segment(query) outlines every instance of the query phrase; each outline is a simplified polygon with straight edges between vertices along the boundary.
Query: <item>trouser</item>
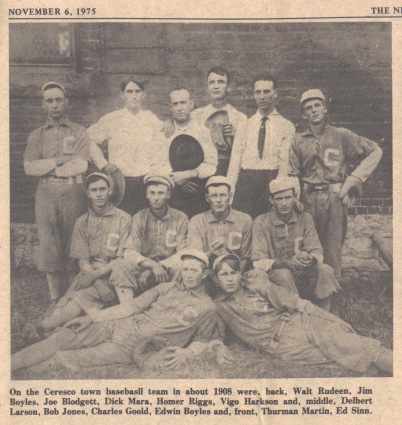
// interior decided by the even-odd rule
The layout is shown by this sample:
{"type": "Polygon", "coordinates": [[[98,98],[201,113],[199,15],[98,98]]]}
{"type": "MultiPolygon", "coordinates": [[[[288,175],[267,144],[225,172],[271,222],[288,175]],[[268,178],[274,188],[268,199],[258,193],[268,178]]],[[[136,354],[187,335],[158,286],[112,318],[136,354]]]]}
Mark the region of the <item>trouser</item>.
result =
{"type": "Polygon", "coordinates": [[[51,358],[59,351],[65,352],[76,365],[82,367],[121,363],[131,363],[132,355],[137,343],[141,339],[141,335],[136,329],[131,316],[126,318],[107,322],[96,323],[79,332],[76,332],[69,328],[63,328],[55,332],[46,339],[30,346],[16,353],[12,357],[12,369],[14,370],[35,365],[51,358]]]}
{"type": "Polygon", "coordinates": [[[273,355],[284,361],[289,361],[304,364],[327,365],[333,365],[337,364],[357,372],[365,372],[370,365],[375,362],[379,354],[380,342],[372,338],[361,336],[351,332],[346,331],[340,324],[328,321],[315,316],[311,316],[294,311],[282,334],[277,348],[273,355]]]}
{"type": "Polygon", "coordinates": [[[179,210],[183,212],[190,218],[209,209],[209,206],[205,198],[205,185],[206,181],[198,179],[190,179],[198,186],[195,193],[188,194],[178,185],[176,185],[172,192],[169,204],[172,208],[179,210]]]}
{"type": "Polygon", "coordinates": [[[247,170],[241,169],[239,174],[232,206],[235,209],[241,211],[250,215],[253,219],[260,215],[270,211],[272,206],[269,201],[270,192],[269,191],[269,183],[278,176],[278,170],[247,170]]]}
{"type": "Polygon", "coordinates": [[[334,269],[336,277],[341,279],[342,262],[342,247],[346,237],[347,225],[347,208],[343,205],[338,193],[331,190],[325,191],[308,190],[303,192],[302,201],[306,210],[312,214],[318,235],[323,248],[324,262],[329,265],[334,269]]]}
{"type": "Polygon", "coordinates": [[[288,269],[279,269],[273,270],[268,273],[270,281],[276,285],[284,287],[297,294],[302,298],[311,300],[312,302],[330,297],[332,295],[341,289],[339,284],[335,276],[334,271],[331,267],[325,264],[317,264],[317,265],[293,272],[288,269]]]}
{"type": "MultiPolygon", "coordinates": [[[[152,275],[148,278],[145,287],[141,287],[138,282],[139,275],[146,269],[139,266],[130,259],[118,259],[114,264],[110,279],[111,284],[115,287],[117,295],[121,304],[126,302],[134,297],[136,297],[145,291],[157,285],[154,276],[152,275]]],[[[181,263],[179,256],[175,257],[160,261],[160,264],[166,267],[168,271],[168,281],[172,281],[179,272],[181,263]]]]}
{"type": "Polygon", "coordinates": [[[61,273],[68,269],[73,270],[75,265],[69,257],[69,253],[72,233],[75,222],[77,218],[86,212],[87,208],[87,197],[84,189],[81,184],[64,184],[41,181],[38,186],[35,201],[35,213],[40,249],[38,269],[50,273],[61,273]]]}
{"type": "Polygon", "coordinates": [[[145,194],[144,176],[136,176],[134,177],[125,177],[125,193],[119,208],[132,215],[136,214],[140,210],[148,207],[148,203],[145,194]]]}

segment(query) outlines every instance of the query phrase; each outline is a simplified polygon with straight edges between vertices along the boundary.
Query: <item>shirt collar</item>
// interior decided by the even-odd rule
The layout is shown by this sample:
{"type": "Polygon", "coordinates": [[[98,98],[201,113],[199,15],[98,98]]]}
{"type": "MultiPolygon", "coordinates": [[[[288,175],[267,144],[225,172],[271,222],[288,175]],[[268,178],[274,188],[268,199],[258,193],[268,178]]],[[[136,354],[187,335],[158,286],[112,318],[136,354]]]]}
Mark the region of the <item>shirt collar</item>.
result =
{"type": "Polygon", "coordinates": [[[47,129],[50,127],[58,127],[63,126],[70,127],[71,125],[71,121],[65,116],[62,120],[56,123],[52,118],[48,117],[46,122],[44,128],[47,129]]]}
{"type": "Polygon", "coordinates": [[[169,206],[167,206],[167,211],[165,215],[161,219],[157,219],[152,213],[151,208],[148,208],[148,214],[156,221],[164,221],[170,218],[171,214],[171,210],[169,206]]]}
{"type": "Polygon", "coordinates": [[[204,283],[203,291],[190,291],[185,288],[182,278],[179,273],[179,277],[178,277],[175,282],[175,286],[180,290],[195,296],[196,297],[200,299],[208,298],[209,297],[206,292],[205,288],[205,284],[204,283]]]}
{"type": "MultiPolygon", "coordinates": [[[[274,108],[271,113],[266,117],[271,118],[272,118],[272,117],[280,115],[277,111],[276,108],[274,108]]],[[[258,120],[260,120],[264,117],[260,112],[258,109],[255,115],[256,116],[258,120]]]]}
{"type": "Polygon", "coordinates": [[[103,217],[112,216],[115,214],[116,210],[116,209],[111,203],[109,207],[107,210],[106,209],[102,215],[98,215],[91,206],[88,209],[88,213],[87,219],[89,216],[96,217],[103,217]]]}
{"type": "MultiPolygon", "coordinates": [[[[219,222],[219,220],[213,215],[211,210],[210,209],[207,213],[207,222],[210,223],[215,222],[219,222]]],[[[231,207],[229,207],[229,212],[228,216],[221,222],[235,222],[235,217],[233,217],[233,211],[231,207]]]]}
{"type": "MultiPolygon", "coordinates": [[[[315,137],[310,128],[310,126],[307,126],[307,127],[304,131],[300,133],[303,137],[311,136],[315,137]]],[[[324,132],[330,127],[330,123],[328,119],[326,117],[324,127],[324,132]]]]}
{"type": "Polygon", "coordinates": [[[272,210],[273,215],[272,220],[272,221],[275,226],[279,226],[292,223],[296,223],[296,219],[297,219],[296,215],[294,211],[292,211],[292,214],[288,222],[286,222],[286,223],[279,218],[276,213],[275,210],[272,210]]]}

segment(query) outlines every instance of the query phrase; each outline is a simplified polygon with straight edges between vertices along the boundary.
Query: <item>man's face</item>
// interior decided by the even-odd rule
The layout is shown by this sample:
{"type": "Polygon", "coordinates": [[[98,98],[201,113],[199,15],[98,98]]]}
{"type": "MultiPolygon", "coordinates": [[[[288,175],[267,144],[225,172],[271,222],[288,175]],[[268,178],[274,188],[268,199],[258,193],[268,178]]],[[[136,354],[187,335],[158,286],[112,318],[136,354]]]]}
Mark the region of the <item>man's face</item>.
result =
{"type": "Polygon", "coordinates": [[[207,91],[211,100],[224,100],[227,96],[231,89],[230,85],[227,80],[227,76],[220,75],[215,73],[210,73],[207,79],[207,91]]]}
{"type": "Polygon", "coordinates": [[[87,190],[87,195],[90,200],[93,207],[100,209],[106,206],[109,201],[112,192],[108,184],[102,179],[97,181],[89,184],[87,190]]]}
{"type": "Polygon", "coordinates": [[[141,109],[144,97],[145,97],[144,91],[134,82],[130,81],[126,86],[123,92],[121,92],[121,98],[123,99],[125,108],[135,112],[141,109]]]}
{"type": "Polygon", "coordinates": [[[152,209],[160,209],[166,206],[170,197],[171,192],[168,187],[164,184],[151,184],[147,186],[146,192],[146,196],[152,209]]]}
{"type": "Polygon", "coordinates": [[[66,108],[68,104],[68,100],[65,96],[64,92],[56,87],[48,89],[43,92],[43,99],[42,103],[43,107],[47,112],[50,117],[56,120],[58,120],[64,116],[66,108]]]}
{"type": "Polygon", "coordinates": [[[303,110],[303,114],[304,118],[308,120],[309,124],[317,125],[322,123],[325,119],[325,116],[327,112],[327,109],[323,100],[319,99],[312,99],[305,102],[302,104],[303,110]]]}
{"type": "Polygon", "coordinates": [[[221,289],[227,294],[233,294],[237,292],[240,288],[240,284],[241,276],[240,271],[236,271],[231,268],[228,263],[223,263],[221,270],[217,273],[217,277],[218,283],[221,289]]]}
{"type": "Polygon", "coordinates": [[[262,80],[260,81],[256,81],[254,85],[254,99],[260,112],[265,113],[270,112],[273,108],[275,104],[275,101],[277,97],[277,92],[274,88],[273,81],[266,81],[262,80]]]}
{"type": "Polygon", "coordinates": [[[219,186],[209,186],[207,190],[206,199],[210,207],[213,214],[225,212],[229,209],[229,204],[231,199],[231,195],[229,189],[227,185],[221,185],[219,186]]]}
{"type": "Polygon", "coordinates": [[[284,217],[285,218],[289,217],[293,210],[293,207],[295,202],[295,198],[293,189],[288,189],[283,191],[273,194],[271,198],[277,215],[280,218],[284,217]]]}
{"type": "Polygon", "coordinates": [[[205,271],[202,264],[199,260],[191,258],[185,258],[182,262],[181,273],[184,285],[187,290],[195,290],[203,286],[203,280],[205,276],[205,271]]]}
{"type": "Polygon", "coordinates": [[[194,105],[187,90],[177,90],[170,93],[170,107],[174,120],[179,123],[185,123],[189,120],[191,111],[192,111],[194,105]]]}

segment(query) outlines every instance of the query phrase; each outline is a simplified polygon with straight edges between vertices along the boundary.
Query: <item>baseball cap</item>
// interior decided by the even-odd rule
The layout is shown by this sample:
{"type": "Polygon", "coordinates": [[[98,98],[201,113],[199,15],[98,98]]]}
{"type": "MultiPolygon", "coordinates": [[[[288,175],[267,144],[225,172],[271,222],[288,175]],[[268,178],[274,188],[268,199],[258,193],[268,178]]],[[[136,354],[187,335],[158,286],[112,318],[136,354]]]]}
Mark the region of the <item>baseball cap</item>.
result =
{"type": "Polygon", "coordinates": [[[272,180],[269,184],[269,188],[271,195],[276,193],[290,189],[295,189],[295,184],[294,179],[293,179],[289,177],[281,177],[283,178],[279,178],[272,180]]]}
{"type": "Polygon", "coordinates": [[[186,258],[195,258],[203,262],[207,267],[209,264],[209,260],[207,254],[197,249],[186,249],[181,252],[180,259],[182,260],[186,258]]]}
{"type": "Polygon", "coordinates": [[[300,102],[301,106],[305,101],[312,99],[320,99],[324,101],[325,101],[325,97],[322,91],[318,89],[309,89],[303,93],[301,97],[300,102]]]}
{"type": "Polygon", "coordinates": [[[232,259],[238,261],[240,264],[240,258],[235,254],[231,253],[227,253],[219,256],[214,260],[212,269],[215,271],[216,267],[223,261],[227,259],[232,259]]]}
{"type": "Polygon", "coordinates": [[[41,94],[43,94],[43,93],[46,89],[56,87],[63,91],[63,92],[66,96],[66,91],[64,87],[64,86],[59,83],[52,81],[51,81],[44,84],[41,89],[41,94]]]}
{"type": "Polygon", "coordinates": [[[144,178],[144,184],[147,185],[153,183],[157,183],[166,185],[171,190],[172,190],[174,186],[174,182],[169,176],[165,176],[157,174],[153,174],[149,173],[144,178]]]}
{"type": "Polygon", "coordinates": [[[212,185],[224,185],[228,186],[230,191],[232,190],[231,185],[227,177],[223,176],[211,176],[207,181],[206,186],[205,184],[205,189],[212,185]]]}

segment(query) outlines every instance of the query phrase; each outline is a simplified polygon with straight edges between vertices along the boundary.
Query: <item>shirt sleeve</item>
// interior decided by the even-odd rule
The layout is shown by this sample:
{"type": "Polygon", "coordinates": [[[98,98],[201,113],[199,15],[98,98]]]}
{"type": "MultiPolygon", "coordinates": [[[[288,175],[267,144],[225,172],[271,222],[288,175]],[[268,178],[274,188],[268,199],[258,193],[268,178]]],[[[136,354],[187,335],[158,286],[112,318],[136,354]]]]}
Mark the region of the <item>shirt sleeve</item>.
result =
{"type": "Polygon", "coordinates": [[[287,311],[291,313],[296,310],[303,311],[304,307],[304,303],[298,296],[298,295],[284,288],[270,282],[268,276],[265,272],[253,270],[246,273],[244,277],[249,290],[259,295],[266,300],[276,309],[283,312],[287,311]]]}
{"type": "Polygon", "coordinates": [[[245,219],[245,223],[243,233],[242,243],[240,251],[240,257],[242,260],[249,259],[251,258],[252,240],[252,221],[251,217],[247,216],[245,219]]]}
{"type": "MultiPolygon", "coordinates": [[[[203,228],[202,230],[201,219],[203,218],[197,216],[192,218],[189,222],[188,228],[188,232],[187,247],[197,249],[201,251],[204,251],[204,247],[202,235],[203,228]]],[[[208,230],[204,229],[204,233],[208,230]]]]}
{"type": "Polygon", "coordinates": [[[155,302],[156,302],[160,295],[164,293],[169,289],[171,284],[161,284],[144,292],[143,294],[127,302],[102,310],[93,311],[89,313],[91,318],[94,323],[120,319],[144,312],[155,302]]]}
{"type": "Polygon", "coordinates": [[[207,178],[215,174],[218,162],[218,156],[217,151],[211,139],[208,131],[203,129],[204,130],[200,131],[199,139],[204,155],[204,160],[196,169],[198,173],[198,177],[201,179],[207,178]]]}
{"type": "Polygon", "coordinates": [[[153,138],[151,144],[151,150],[152,154],[149,159],[150,167],[152,173],[163,175],[169,175],[172,171],[169,160],[169,153],[166,147],[168,141],[165,137],[162,132],[158,132],[153,138]]]}
{"type": "Polygon", "coordinates": [[[40,142],[41,128],[30,133],[28,137],[27,143],[24,154],[24,169],[26,174],[30,176],[41,176],[45,175],[56,168],[56,162],[54,158],[44,159],[41,158],[40,145],[39,147],[40,142]]]}
{"type": "Polygon", "coordinates": [[[176,251],[178,252],[186,248],[187,246],[188,229],[189,221],[187,217],[184,213],[183,215],[179,220],[177,232],[177,244],[176,251]]]}
{"type": "Polygon", "coordinates": [[[80,259],[88,259],[89,261],[90,255],[89,241],[85,230],[85,223],[80,217],[75,223],[72,235],[70,250],[70,257],[80,259]]]}
{"type": "Polygon", "coordinates": [[[85,160],[79,157],[73,157],[70,161],[60,166],[55,169],[55,173],[57,177],[70,177],[83,174],[86,172],[88,166],[88,162],[85,160]]]}
{"type": "Polygon", "coordinates": [[[295,134],[295,128],[292,123],[288,122],[287,124],[285,136],[283,140],[282,146],[279,155],[279,169],[278,176],[281,177],[289,175],[290,169],[289,156],[290,150],[290,146],[294,138],[295,134]]]}
{"type": "Polygon", "coordinates": [[[127,240],[129,236],[131,227],[131,218],[127,213],[127,216],[123,216],[121,220],[120,227],[120,236],[118,248],[116,253],[116,257],[123,257],[124,252],[126,245],[127,240]]]}
{"type": "Polygon", "coordinates": [[[267,227],[259,217],[253,222],[252,233],[252,257],[253,263],[255,268],[260,268],[264,270],[268,270],[276,260],[271,258],[271,254],[269,248],[267,237],[267,233],[268,231],[267,227]],[[259,260],[268,260],[263,262],[259,260]],[[258,264],[257,260],[260,261],[258,264]]]}
{"type": "Polygon", "coordinates": [[[144,226],[144,220],[141,211],[133,216],[132,221],[130,234],[126,242],[125,246],[126,250],[124,254],[124,258],[130,258],[137,265],[146,259],[141,253],[142,249],[143,230],[144,226]]]}
{"type": "Polygon", "coordinates": [[[380,161],[383,153],[382,149],[378,146],[365,158],[364,158],[351,174],[352,176],[356,177],[365,182],[375,169],[380,161]]]}
{"type": "Polygon", "coordinates": [[[218,321],[218,313],[216,307],[211,303],[211,308],[206,310],[203,314],[201,318],[198,326],[192,340],[193,342],[197,341],[200,342],[207,343],[214,338],[218,321]]]}
{"type": "Polygon", "coordinates": [[[93,162],[98,169],[98,170],[102,170],[108,163],[104,157],[102,151],[98,145],[92,140],[91,139],[90,146],[90,154],[92,162],[93,162]]]}
{"type": "Polygon", "coordinates": [[[304,229],[303,241],[304,245],[304,249],[310,254],[316,258],[318,263],[323,263],[323,250],[316,231],[312,217],[308,212],[303,213],[304,229]]]}
{"type": "Polygon", "coordinates": [[[290,145],[289,151],[289,155],[288,174],[291,176],[300,177],[301,173],[301,164],[300,157],[297,146],[296,141],[296,137],[295,137],[290,145]]]}
{"type": "Polygon", "coordinates": [[[234,192],[237,181],[240,169],[242,156],[245,148],[246,143],[247,125],[247,117],[243,117],[239,129],[236,129],[236,133],[234,139],[232,149],[227,176],[231,184],[234,192]]]}

